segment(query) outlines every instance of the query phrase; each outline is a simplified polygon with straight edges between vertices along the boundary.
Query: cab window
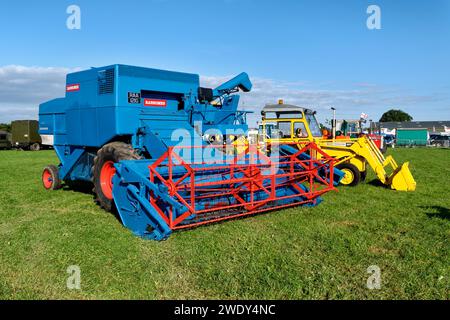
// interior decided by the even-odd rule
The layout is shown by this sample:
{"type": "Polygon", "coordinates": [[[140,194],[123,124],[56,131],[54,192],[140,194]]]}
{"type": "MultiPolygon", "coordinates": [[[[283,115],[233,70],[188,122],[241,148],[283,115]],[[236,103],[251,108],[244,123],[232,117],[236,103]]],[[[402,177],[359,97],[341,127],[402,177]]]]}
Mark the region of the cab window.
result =
{"type": "Polygon", "coordinates": [[[294,125],[294,138],[304,138],[308,137],[308,134],[305,127],[304,123],[300,122],[295,122],[294,125]]]}
{"type": "Polygon", "coordinates": [[[278,118],[281,119],[302,119],[303,117],[302,113],[280,113],[279,115],[278,113],[278,118]]]}
{"type": "Polygon", "coordinates": [[[275,134],[278,138],[287,139],[291,138],[291,122],[289,121],[281,121],[277,123],[277,128],[273,128],[277,130],[273,130],[272,135],[273,137],[275,134]]]}
{"type": "Polygon", "coordinates": [[[315,137],[321,137],[322,135],[322,133],[319,125],[314,115],[315,114],[306,114],[306,119],[308,122],[309,128],[311,132],[311,134],[315,137]]]}

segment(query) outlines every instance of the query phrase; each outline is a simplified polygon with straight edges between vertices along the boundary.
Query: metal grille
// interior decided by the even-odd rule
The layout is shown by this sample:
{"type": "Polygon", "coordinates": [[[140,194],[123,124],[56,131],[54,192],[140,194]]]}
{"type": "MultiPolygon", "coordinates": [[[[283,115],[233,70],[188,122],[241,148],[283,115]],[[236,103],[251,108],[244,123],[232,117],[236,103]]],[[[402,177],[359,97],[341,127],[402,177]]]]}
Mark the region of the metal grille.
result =
{"type": "Polygon", "coordinates": [[[114,78],[115,73],[114,69],[106,69],[108,70],[103,70],[99,72],[98,83],[98,91],[100,95],[105,94],[110,94],[114,93],[114,78]]]}

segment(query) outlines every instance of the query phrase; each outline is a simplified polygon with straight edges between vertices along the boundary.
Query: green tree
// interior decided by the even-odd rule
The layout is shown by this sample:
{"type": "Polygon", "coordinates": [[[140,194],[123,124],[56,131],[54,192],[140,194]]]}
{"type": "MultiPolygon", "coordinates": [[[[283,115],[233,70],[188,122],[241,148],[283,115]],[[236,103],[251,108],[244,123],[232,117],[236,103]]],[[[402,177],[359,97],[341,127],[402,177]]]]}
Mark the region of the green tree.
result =
{"type": "Polygon", "coordinates": [[[413,120],[412,116],[411,116],[407,113],[401,110],[391,109],[383,114],[379,121],[380,122],[402,122],[409,121],[413,120]]]}
{"type": "Polygon", "coordinates": [[[0,131],[5,131],[10,132],[11,130],[11,126],[10,124],[0,123],[0,131]]]}

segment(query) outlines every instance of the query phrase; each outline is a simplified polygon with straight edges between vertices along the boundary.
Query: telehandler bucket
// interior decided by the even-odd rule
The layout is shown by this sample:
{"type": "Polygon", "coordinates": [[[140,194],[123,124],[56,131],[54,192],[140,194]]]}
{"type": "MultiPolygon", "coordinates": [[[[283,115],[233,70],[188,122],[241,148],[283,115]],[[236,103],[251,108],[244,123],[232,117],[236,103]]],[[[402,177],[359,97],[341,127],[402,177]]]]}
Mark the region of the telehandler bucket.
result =
{"type": "Polygon", "coordinates": [[[409,169],[409,161],[398,167],[397,167],[388,179],[387,182],[391,189],[403,191],[414,191],[416,188],[416,183],[409,169]]]}

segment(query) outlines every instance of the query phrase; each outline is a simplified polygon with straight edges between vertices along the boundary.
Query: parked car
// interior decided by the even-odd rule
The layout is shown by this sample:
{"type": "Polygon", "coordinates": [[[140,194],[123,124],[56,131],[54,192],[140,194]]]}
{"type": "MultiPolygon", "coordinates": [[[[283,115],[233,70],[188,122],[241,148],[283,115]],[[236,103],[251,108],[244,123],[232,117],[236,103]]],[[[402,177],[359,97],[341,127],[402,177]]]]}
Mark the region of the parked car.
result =
{"type": "Polygon", "coordinates": [[[388,146],[392,146],[395,142],[395,135],[387,134],[385,135],[384,136],[384,143],[388,146]]]}
{"type": "Polygon", "coordinates": [[[430,144],[431,146],[444,147],[449,147],[450,145],[450,136],[446,135],[430,135],[430,144]]]}

